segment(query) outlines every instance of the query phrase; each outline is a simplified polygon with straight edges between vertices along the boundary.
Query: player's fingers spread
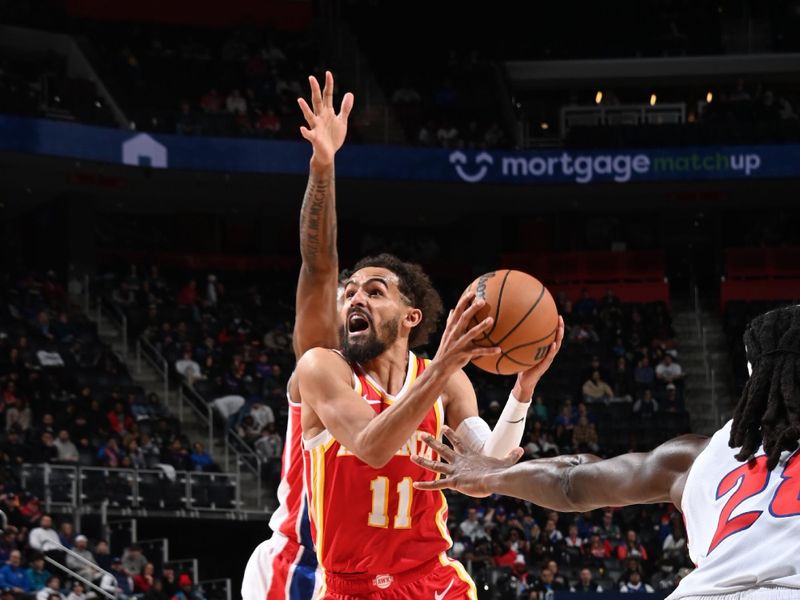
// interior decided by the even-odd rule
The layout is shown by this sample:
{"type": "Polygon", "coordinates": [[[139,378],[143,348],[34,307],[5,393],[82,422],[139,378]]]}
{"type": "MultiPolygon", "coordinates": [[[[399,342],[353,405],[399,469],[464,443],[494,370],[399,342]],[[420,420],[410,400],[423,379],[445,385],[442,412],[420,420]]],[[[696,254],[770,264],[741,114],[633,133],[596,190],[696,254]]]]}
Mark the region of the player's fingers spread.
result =
{"type": "Polygon", "coordinates": [[[440,457],[444,458],[445,460],[452,461],[455,456],[453,450],[432,436],[428,435],[423,438],[424,442],[431,448],[438,453],[440,457]]]}
{"type": "Polygon", "coordinates": [[[438,461],[430,460],[417,455],[411,457],[412,462],[424,468],[437,473],[446,474],[450,474],[453,469],[452,465],[438,461]]]}
{"type": "Polygon", "coordinates": [[[340,116],[345,119],[347,119],[353,107],[354,101],[354,95],[349,92],[345,94],[342,100],[340,111],[340,116]]]}
{"type": "Polygon", "coordinates": [[[310,141],[312,141],[314,137],[312,131],[305,127],[301,126],[300,128],[300,132],[302,136],[306,139],[310,141]]]}
{"type": "Polygon", "coordinates": [[[461,316],[459,326],[465,329],[472,321],[480,310],[484,308],[485,304],[485,300],[481,299],[475,299],[464,311],[461,316]]]}
{"type": "Polygon", "coordinates": [[[454,309],[454,316],[457,320],[470,305],[475,297],[475,292],[469,291],[462,296],[457,303],[454,309]]]}
{"type": "Polygon", "coordinates": [[[314,75],[309,76],[309,80],[311,89],[311,93],[312,105],[316,114],[320,114],[319,113],[322,107],[322,95],[319,83],[314,75]]]}
{"type": "Polygon", "coordinates": [[[445,436],[451,443],[456,451],[460,454],[466,454],[468,451],[463,442],[458,434],[446,425],[442,432],[445,436]]]}
{"type": "Polygon", "coordinates": [[[418,481],[413,483],[414,489],[429,491],[434,491],[446,489],[449,487],[449,479],[439,479],[432,481],[418,481]]]}
{"type": "Polygon", "coordinates": [[[487,317],[467,331],[464,335],[464,340],[473,340],[480,336],[486,332],[490,329],[494,321],[492,317],[487,317]]]}
{"type": "Polygon", "coordinates": [[[480,357],[487,356],[494,356],[502,354],[502,348],[495,346],[490,347],[476,347],[469,350],[469,359],[473,360],[480,357]]]}
{"type": "Polygon", "coordinates": [[[307,103],[304,98],[298,98],[298,104],[309,127],[314,127],[315,123],[314,122],[315,116],[313,112],[307,103]]]}
{"type": "Polygon", "coordinates": [[[506,466],[510,466],[516,464],[522,457],[524,453],[523,449],[518,447],[509,452],[509,454],[505,457],[503,461],[506,466]]]}
{"type": "Polygon", "coordinates": [[[329,108],[333,108],[333,103],[334,85],[332,73],[329,71],[325,71],[325,83],[323,91],[323,102],[325,107],[329,108]]]}

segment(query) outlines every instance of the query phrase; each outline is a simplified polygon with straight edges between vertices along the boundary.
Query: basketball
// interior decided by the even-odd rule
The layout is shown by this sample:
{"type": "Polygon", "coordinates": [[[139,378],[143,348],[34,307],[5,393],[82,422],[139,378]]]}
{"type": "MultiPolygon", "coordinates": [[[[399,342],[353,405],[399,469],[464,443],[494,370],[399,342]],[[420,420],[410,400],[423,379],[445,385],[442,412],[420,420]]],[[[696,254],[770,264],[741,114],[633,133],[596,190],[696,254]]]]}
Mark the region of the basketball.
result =
{"type": "Polygon", "coordinates": [[[494,319],[491,329],[474,342],[481,346],[499,346],[502,350],[501,355],[479,357],[472,361],[477,367],[492,373],[504,375],[514,374],[532,367],[545,358],[549,347],[555,340],[558,324],[558,312],[552,295],[539,280],[532,276],[518,270],[499,270],[484,274],[473,281],[465,292],[474,291],[477,299],[485,300],[486,304],[474,317],[472,326],[490,316],[494,319]]]}

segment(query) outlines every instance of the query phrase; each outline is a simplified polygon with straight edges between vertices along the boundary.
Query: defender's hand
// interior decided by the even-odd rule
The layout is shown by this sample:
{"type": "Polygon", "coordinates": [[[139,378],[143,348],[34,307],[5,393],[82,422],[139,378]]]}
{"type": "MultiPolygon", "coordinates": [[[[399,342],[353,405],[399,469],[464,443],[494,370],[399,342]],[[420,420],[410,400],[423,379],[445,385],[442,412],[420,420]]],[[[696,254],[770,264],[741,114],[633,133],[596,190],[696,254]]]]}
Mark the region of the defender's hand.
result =
{"type": "Polygon", "coordinates": [[[309,127],[300,127],[301,135],[311,143],[313,148],[312,161],[320,166],[328,166],[332,164],[335,154],[343,144],[347,133],[348,118],[353,106],[354,100],[353,94],[349,92],[344,95],[338,116],[333,108],[334,79],[330,71],[326,71],[324,89],[320,91],[320,84],[314,76],[309,76],[313,110],[303,98],[298,98],[298,104],[309,127]]]}
{"type": "Polygon", "coordinates": [[[500,473],[512,466],[522,457],[524,451],[518,447],[502,460],[485,456],[466,447],[454,431],[445,425],[443,430],[446,437],[453,445],[452,449],[429,435],[422,439],[446,462],[434,461],[415,455],[410,458],[417,465],[445,476],[434,481],[414,482],[414,488],[422,490],[435,490],[452,489],[473,497],[485,497],[493,492],[488,486],[489,476],[500,473]]]}

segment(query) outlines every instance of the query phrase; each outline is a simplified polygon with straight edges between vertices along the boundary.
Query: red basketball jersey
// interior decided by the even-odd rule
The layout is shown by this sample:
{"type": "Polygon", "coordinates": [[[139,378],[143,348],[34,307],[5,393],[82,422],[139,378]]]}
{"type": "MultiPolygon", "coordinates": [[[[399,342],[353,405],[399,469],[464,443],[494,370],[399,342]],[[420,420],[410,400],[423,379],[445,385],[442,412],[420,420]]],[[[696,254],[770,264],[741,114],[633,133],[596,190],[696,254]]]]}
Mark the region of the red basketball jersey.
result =
{"type": "MultiPolygon", "coordinates": [[[[440,439],[444,418],[442,399],[438,398],[413,435],[384,467],[376,470],[353,455],[326,430],[311,439],[303,441],[306,484],[309,495],[309,505],[318,560],[326,573],[339,574],[389,575],[417,567],[449,549],[452,544],[447,528],[447,503],[444,494],[419,491],[412,487],[413,482],[437,479],[437,475],[414,464],[409,456],[420,454],[438,458],[421,439],[426,432],[440,439]]],[[[357,365],[353,365],[353,384],[357,393],[378,413],[399,402],[417,377],[423,372],[428,362],[410,352],[408,373],[401,391],[393,398],[357,365]]]]}

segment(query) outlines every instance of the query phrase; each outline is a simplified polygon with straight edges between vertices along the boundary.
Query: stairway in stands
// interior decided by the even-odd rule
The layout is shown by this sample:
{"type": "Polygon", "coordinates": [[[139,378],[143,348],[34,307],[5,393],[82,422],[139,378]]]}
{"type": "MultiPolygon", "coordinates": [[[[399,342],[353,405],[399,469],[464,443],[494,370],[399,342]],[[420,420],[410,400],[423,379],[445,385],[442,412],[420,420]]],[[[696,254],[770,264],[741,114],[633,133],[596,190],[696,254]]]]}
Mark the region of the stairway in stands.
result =
{"type": "Polygon", "coordinates": [[[680,344],[678,361],[686,374],[686,406],[691,418],[692,432],[709,436],[731,417],[734,404],[730,356],[723,327],[722,316],[715,302],[708,298],[699,297],[693,300],[673,299],[672,306],[673,329],[680,344]]]}
{"type": "MultiPolygon", "coordinates": [[[[181,400],[175,381],[165,390],[163,376],[144,358],[138,359],[135,344],[128,344],[127,350],[120,326],[104,309],[98,312],[95,308],[89,311],[89,316],[97,325],[99,338],[109,346],[126,365],[131,376],[135,383],[144,389],[145,394],[156,393],[166,405],[171,413],[179,417],[182,431],[193,441],[199,441],[205,445],[207,451],[224,472],[236,472],[237,454],[229,449],[226,453],[226,445],[219,432],[214,436],[212,446],[208,447],[209,428],[188,405],[188,402],[181,400]]],[[[275,495],[262,490],[260,503],[256,477],[246,469],[240,469],[241,509],[251,511],[263,511],[273,508],[270,503],[275,495]]]]}

